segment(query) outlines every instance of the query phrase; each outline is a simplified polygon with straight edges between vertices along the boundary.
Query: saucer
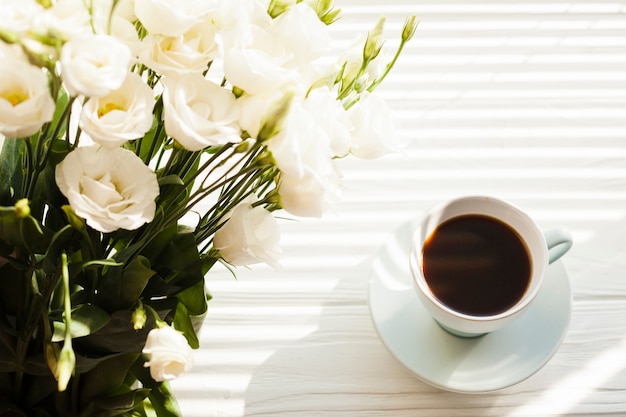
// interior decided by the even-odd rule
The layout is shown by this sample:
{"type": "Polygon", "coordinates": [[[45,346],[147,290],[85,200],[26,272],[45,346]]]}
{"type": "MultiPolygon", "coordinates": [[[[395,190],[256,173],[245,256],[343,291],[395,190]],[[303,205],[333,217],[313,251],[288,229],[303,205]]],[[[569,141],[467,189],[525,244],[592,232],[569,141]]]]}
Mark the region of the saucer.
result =
{"type": "Polygon", "coordinates": [[[432,385],[445,390],[464,393],[481,393],[494,391],[509,387],[526,379],[542,368],[556,352],[565,335],[570,320],[572,299],[568,276],[561,260],[549,265],[542,289],[526,313],[510,325],[505,328],[477,338],[462,338],[451,335],[439,327],[423,307],[415,291],[409,269],[410,238],[415,228],[413,223],[407,223],[391,236],[373,259],[369,288],[369,305],[371,317],[379,337],[391,354],[418,378],[432,385]]]}

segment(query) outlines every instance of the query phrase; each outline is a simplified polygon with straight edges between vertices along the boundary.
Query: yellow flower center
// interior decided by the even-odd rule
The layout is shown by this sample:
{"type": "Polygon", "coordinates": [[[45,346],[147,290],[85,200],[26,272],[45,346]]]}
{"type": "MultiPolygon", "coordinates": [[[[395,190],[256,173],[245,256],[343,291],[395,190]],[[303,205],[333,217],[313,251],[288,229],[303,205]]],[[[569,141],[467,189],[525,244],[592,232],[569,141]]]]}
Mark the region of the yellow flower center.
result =
{"type": "Polygon", "coordinates": [[[108,102],[98,109],[98,117],[100,118],[107,114],[108,113],[114,110],[125,110],[124,107],[118,104],[110,102],[108,102]]]}
{"type": "Polygon", "coordinates": [[[29,99],[29,97],[27,93],[20,89],[15,89],[0,93],[0,97],[8,101],[14,107],[23,102],[29,99]]]}

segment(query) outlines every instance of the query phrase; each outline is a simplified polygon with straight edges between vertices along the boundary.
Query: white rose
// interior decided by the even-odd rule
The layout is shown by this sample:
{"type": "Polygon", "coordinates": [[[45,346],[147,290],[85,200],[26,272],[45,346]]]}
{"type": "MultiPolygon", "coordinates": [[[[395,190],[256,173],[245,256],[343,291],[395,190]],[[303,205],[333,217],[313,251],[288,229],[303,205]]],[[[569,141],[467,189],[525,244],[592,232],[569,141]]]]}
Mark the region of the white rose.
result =
{"type": "Polygon", "coordinates": [[[141,49],[141,41],[140,41],[135,27],[132,21],[120,16],[114,15],[111,20],[110,25],[106,27],[109,29],[110,35],[127,45],[131,52],[133,59],[136,59],[141,49]]]}
{"type": "Polygon", "coordinates": [[[337,171],[327,172],[325,176],[315,175],[312,173],[308,173],[303,176],[296,176],[285,174],[281,174],[278,189],[281,205],[286,211],[296,216],[303,217],[315,217],[319,218],[333,206],[339,198],[340,184],[340,177],[337,171]]]}
{"type": "Polygon", "coordinates": [[[91,33],[92,29],[90,23],[91,16],[82,0],[60,0],[55,2],[54,1],[52,6],[36,16],[33,23],[33,29],[39,33],[45,33],[48,31],[54,31],[60,33],[63,39],[68,40],[86,34],[91,33]]]}
{"type": "Polygon", "coordinates": [[[156,381],[169,381],[177,378],[190,370],[193,365],[193,352],[184,335],[169,326],[152,329],[148,334],[145,345],[142,352],[149,356],[149,360],[143,366],[149,367],[151,376],[156,381]]]}
{"type": "Polygon", "coordinates": [[[44,10],[43,7],[34,0],[3,0],[0,3],[0,27],[4,30],[10,31],[18,33],[23,33],[32,27],[32,22],[35,17],[44,10]]]}
{"type": "Polygon", "coordinates": [[[169,0],[135,0],[134,5],[134,11],[136,16],[145,28],[151,34],[159,34],[173,37],[181,35],[193,26],[201,21],[201,17],[211,8],[213,2],[203,2],[207,5],[202,5],[202,1],[194,0],[177,0],[176,2],[169,0]]]}
{"type": "Polygon", "coordinates": [[[266,142],[281,173],[278,191],[283,208],[294,215],[306,217],[320,217],[332,204],[336,199],[338,191],[339,177],[334,165],[330,138],[327,133],[309,112],[298,102],[293,102],[280,132],[266,142]]]}
{"type": "Polygon", "coordinates": [[[273,30],[270,22],[264,25],[253,24],[235,31],[230,31],[227,37],[224,33],[224,73],[227,80],[233,85],[252,95],[265,95],[270,94],[287,84],[297,84],[300,78],[296,68],[288,67],[288,62],[293,57],[292,52],[285,47],[285,39],[290,35],[280,35],[273,30]]]}
{"type": "Polygon", "coordinates": [[[96,33],[101,33],[112,34],[109,30],[112,20],[116,18],[132,22],[136,20],[134,13],[133,0],[100,0],[96,1],[92,1],[90,6],[92,21],[96,33]]]}
{"type": "Polygon", "coordinates": [[[331,160],[333,156],[330,146],[330,140],[327,134],[311,115],[305,110],[300,102],[294,101],[279,133],[268,140],[267,145],[280,170],[292,176],[301,177],[311,172],[322,175],[332,170],[331,160]]]}
{"type": "Polygon", "coordinates": [[[257,137],[257,136],[262,125],[268,114],[268,111],[274,107],[276,103],[282,99],[285,93],[281,90],[277,90],[270,94],[264,95],[252,95],[246,94],[237,99],[241,110],[239,121],[241,128],[249,133],[251,137],[257,137]]]}
{"type": "Polygon", "coordinates": [[[400,135],[396,128],[392,110],[384,100],[377,96],[372,94],[364,94],[356,104],[348,110],[348,114],[354,128],[352,132],[352,138],[351,153],[358,158],[367,159],[374,159],[389,153],[399,152],[405,144],[405,138],[400,135]]]}
{"type": "Polygon", "coordinates": [[[18,138],[30,136],[39,130],[43,124],[52,120],[55,109],[55,105],[48,88],[48,79],[44,72],[39,68],[29,64],[18,57],[7,54],[0,59],[0,132],[8,138],[18,138]]]}
{"type": "Polygon", "coordinates": [[[152,111],[155,104],[154,94],[151,88],[144,82],[140,76],[134,73],[128,73],[128,76],[120,88],[100,98],[93,98],[86,102],[82,110],[79,125],[83,131],[87,134],[96,142],[103,146],[110,147],[117,147],[129,140],[133,140],[142,137],[151,127],[153,119],[152,111]]]}
{"type": "Polygon", "coordinates": [[[274,267],[279,267],[278,260],[282,254],[279,244],[280,236],[278,223],[270,212],[261,206],[253,207],[254,198],[248,198],[235,207],[230,214],[228,221],[214,234],[214,246],[220,253],[224,260],[232,265],[243,266],[262,262],[274,267]]]}
{"type": "Polygon", "coordinates": [[[72,96],[81,94],[90,97],[101,97],[120,87],[126,78],[131,61],[131,52],[128,46],[111,36],[100,34],[90,34],[74,38],[63,46],[60,59],[61,65],[61,76],[68,91],[72,96]]]}
{"type": "Polygon", "coordinates": [[[89,226],[103,233],[108,233],[119,229],[134,230],[153,220],[156,208],[155,199],[160,194],[156,174],[140,160],[133,152],[122,148],[107,149],[96,145],[83,147],[79,147],[69,153],[56,167],[55,178],[60,191],[65,195],[76,214],[84,219],[89,226]]]}
{"type": "Polygon", "coordinates": [[[351,132],[352,126],[344,107],[340,101],[336,99],[328,88],[324,87],[315,89],[309,93],[308,97],[304,100],[303,105],[304,109],[309,113],[321,128],[325,131],[329,138],[333,156],[337,156],[342,157],[348,154],[351,146],[351,132]]]}
{"type": "Polygon", "coordinates": [[[304,66],[319,58],[331,48],[331,37],[327,25],[320,21],[316,12],[308,5],[304,3],[298,3],[289,8],[286,12],[278,16],[274,21],[273,26],[279,37],[285,41],[285,47],[293,54],[288,64],[291,66],[304,66]]]}
{"type": "Polygon", "coordinates": [[[162,75],[180,75],[188,73],[201,73],[207,69],[208,63],[218,56],[219,52],[216,40],[217,26],[208,19],[194,26],[183,35],[176,37],[167,37],[160,35],[149,35],[142,41],[139,59],[144,64],[162,75]]]}
{"type": "Polygon", "coordinates": [[[163,93],[164,121],[166,132],[180,143],[186,150],[197,151],[215,145],[240,141],[240,128],[238,124],[239,108],[235,97],[231,92],[204,78],[199,74],[189,74],[181,77],[168,78],[163,81],[164,89],[163,93]]]}
{"type": "Polygon", "coordinates": [[[271,18],[267,12],[269,5],[269,1],[261,0],[221,0],[211,13],[213,19],[222,30],[236,32],[252,24],[259,24],[263,25],[271,22],[271,18]]]}

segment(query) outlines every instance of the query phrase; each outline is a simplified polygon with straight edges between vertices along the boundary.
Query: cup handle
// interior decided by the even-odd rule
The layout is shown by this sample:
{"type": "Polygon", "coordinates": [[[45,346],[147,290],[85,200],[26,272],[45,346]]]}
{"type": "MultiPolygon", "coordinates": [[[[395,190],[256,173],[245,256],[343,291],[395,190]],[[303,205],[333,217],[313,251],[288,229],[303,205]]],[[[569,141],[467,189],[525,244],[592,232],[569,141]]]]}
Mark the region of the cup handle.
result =
{"type": "Polygon", "coordinates": [[[543,233],[545,238],[548,249],[549,263],[553,263],[567,253],[572,246],[573,242],[572,236],[568,229],[560,227],[548,230],[543,233]]]}

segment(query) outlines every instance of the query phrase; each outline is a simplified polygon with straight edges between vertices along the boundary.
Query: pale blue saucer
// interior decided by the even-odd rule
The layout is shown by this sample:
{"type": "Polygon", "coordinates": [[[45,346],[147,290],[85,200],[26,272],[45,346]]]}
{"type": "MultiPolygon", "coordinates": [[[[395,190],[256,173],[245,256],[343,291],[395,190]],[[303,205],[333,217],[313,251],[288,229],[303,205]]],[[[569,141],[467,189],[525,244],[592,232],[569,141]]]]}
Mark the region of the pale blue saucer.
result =
{"type": "Polygon", "coordinates": [[[560,260],[549,266],[543,288],[530,308],[523,316],[504,329],[476,338],[466,339],[453,336],[441,329],[425,310],[417,297],[409,270],[408,254],[413,225],[407,224],[395,232],[381,248],[372,263],[369,290],[369,304],[371,317],[379,337],[391,354],[412,373],[425,382],[445,390],[466,393],[481,393],[499,390],[521,382],[540,370],[556,352],[566,333],[571,315],[571,289],[566,271],[560,260]]]}

